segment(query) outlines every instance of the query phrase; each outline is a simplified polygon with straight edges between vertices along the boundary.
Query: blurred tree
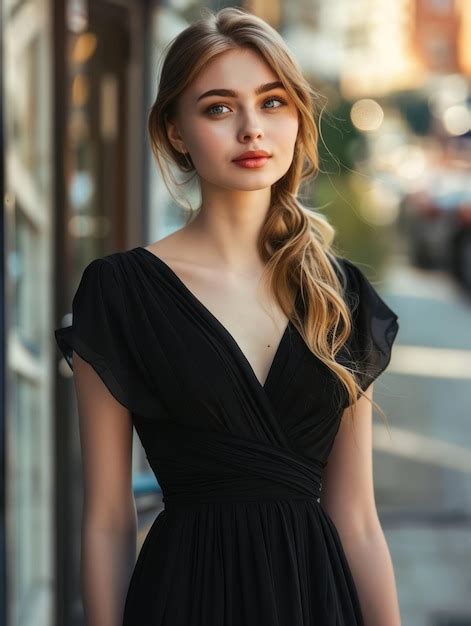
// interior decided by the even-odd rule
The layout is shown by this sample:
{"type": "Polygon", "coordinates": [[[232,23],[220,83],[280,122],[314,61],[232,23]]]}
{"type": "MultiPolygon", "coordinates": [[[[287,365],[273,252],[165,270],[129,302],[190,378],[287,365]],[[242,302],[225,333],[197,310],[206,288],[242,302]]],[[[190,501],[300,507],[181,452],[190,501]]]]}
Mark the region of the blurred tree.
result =
{"type": "Polygon", "coordinates": [[[366,269],[366,273],[374,278],[379,278],[381,270],[394,246],[394,229],[390,226],[381,226],[369,223],[362,215],[360,208],[362,204],[362,186],[367,191],[367,180],[364,185],[356,178],[361,175],[353,173],[339,176],[319,175],[314,182],[314,197],[312,206],[319,207],[319,212],[326,216],[337,232],[335,244],[340,254],[360,263],[364,263],[375,270],[370,272],[366,269]]]}
{"type": "Polygon", "coordinates": [[[350,112],[352,103],[343,99],[339,99],[334,109],[331,110],[325,109],[320,117],[318,121],[319,127],[319,138],[318,145],[320,161],[320,170],[332,173],[340,172],[344,168],[352,168],[354,164],[353,159],[353,152],[350,145],[354,142],[356,154],[362,151],[362,146],[366,149],[366,142],[364,136],[354,126],[351,121],[350,112]]]}

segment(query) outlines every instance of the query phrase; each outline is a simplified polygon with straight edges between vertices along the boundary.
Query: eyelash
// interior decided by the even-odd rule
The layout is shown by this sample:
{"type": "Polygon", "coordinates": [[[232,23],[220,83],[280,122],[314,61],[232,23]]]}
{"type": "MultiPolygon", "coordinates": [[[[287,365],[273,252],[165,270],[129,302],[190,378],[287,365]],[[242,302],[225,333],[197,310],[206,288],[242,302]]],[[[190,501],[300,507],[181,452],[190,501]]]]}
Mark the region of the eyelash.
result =
{"type": "MultiPolygon", "coordinates": [[[[222,113],[212,113],[210,112],[213,108],[225,106],[228,106],[221,103],[216,103],[207,108],[205,112],[211,116],[219,116],[224,114],[222,113]]],[[[287,101],[284,99],[280,97],[276,96],[274,96],[267,98],[263,103],[263,105],[273,100],[277,100],[283,104],[281,105],[287,105],[287,101]]],[[[275,110],[283,107],[279,106],[281,107],[273,107],[273,110],[275,110]]]]}

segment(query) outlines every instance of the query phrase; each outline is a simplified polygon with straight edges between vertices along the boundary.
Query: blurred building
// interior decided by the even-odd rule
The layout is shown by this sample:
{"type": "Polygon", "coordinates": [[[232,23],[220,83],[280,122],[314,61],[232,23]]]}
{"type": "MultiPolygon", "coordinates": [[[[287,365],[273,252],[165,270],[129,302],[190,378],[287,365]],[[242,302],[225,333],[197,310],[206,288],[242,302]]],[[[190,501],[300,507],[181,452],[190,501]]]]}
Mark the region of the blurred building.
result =
{"type": "Polygon", "coordinates": [[[461,70],[460,63],[462,47],[466,43],[460,39],[460,32],[462,25],[462,12],[466,7],[467,2],[459,2],[455,0],[416,0],[414,16],[414,38],[416,54],[423,68],[436,73],[452,73],[461,70]]]}
{"type": "Polygon", "coordinates": [[[464,75],[471,76],[471,0],[459,0],[460,16],[460,27],[458,35],[459,40],[458,49],[458,60],[460,68],[464,75]]]}
{"type": "Polygon", "coordinates": [[[304,71],[316,80],[320,78],[338,83],[343,95],[347,98],[384,93],[415,84],[418,67],[411,48],[413,25],[413,0],[398,0],[394,3],[387,0],[340,0],[333,2],[322,0],[302,0],[289,5],[285,37],[301,61],[304,71]]]}
{"type": "Polygon", "coordinates": [[[322,79],[338,82],[343,95],[347,98],[379,96],[403,89],[415,88],[426,80],[430,74],[446,74],[457,72],[469,75],[471,64],[471,0],[398,0],[394,2],[387,0],[339,0],[332,2],[325,0],[300,0],[284,6],[285,15],[284,36],[300,60],[305,72],[316,80],[322,79]]]}

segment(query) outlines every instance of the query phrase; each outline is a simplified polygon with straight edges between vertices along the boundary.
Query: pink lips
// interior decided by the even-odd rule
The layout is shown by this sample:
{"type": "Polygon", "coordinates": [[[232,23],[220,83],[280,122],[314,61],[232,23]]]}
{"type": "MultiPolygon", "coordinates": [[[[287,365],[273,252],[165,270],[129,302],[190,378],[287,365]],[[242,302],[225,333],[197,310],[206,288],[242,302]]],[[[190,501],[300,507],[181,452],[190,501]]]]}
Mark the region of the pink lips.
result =
{"type": "Polygon", "coordinates": [[[251,150],[243,153],[234,159],[235,160],[254,158],[263,157],[270,157],[269,153],[264,150],[251,150]]]}
{"type": "Polygon", "coordinates": [[[241,167],[248,168],[258,168],[263,166],[267,162],[270,157],[258,157],[254,158],[239,159],[234,161],[235,164],[241,167]]]}
{"type": "Polygon", "coordinates": [[[242,167],[249,168],[257,168],[262,167],[271,156],[269,153],[264,150],[251,150],[245,152],[241,154],[233,160],[236,164],[242,167]]]}

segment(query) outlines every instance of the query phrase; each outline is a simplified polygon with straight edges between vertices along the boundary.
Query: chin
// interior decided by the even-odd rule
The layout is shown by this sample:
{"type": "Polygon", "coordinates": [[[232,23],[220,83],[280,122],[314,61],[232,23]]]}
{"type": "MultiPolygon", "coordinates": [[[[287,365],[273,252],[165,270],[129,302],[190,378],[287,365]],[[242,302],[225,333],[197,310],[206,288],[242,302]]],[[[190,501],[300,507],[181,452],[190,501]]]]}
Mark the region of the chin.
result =
{"type": "Polygon", "coordinates": [[[269,181],[260,180],[254,180],[250,181],[245,184],[238,183],[237,181],[233,181],[232,184],[229,183],[228,187],[235,190],[242,191],[256,191],[268,188],[275,182],[277,182],[270,179],[269,181]]]}
{"type": "Polygon", "coordinates": [[[220,178],[216,178],[213,176],[205,179],[211,186],[222,188],[241,191],[253,191],[269,187],[278,179],[271,173],[269,177],[266,173],[258,172],[260,173],[250,172],[250,177],[243,171],[241,175],[221,176],[220,178]]]}

